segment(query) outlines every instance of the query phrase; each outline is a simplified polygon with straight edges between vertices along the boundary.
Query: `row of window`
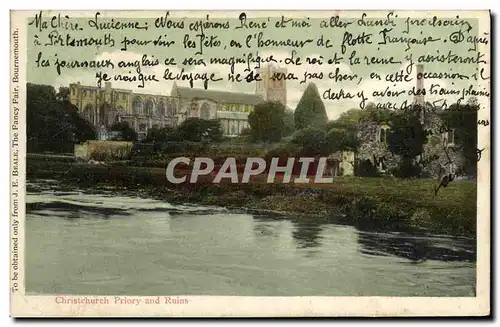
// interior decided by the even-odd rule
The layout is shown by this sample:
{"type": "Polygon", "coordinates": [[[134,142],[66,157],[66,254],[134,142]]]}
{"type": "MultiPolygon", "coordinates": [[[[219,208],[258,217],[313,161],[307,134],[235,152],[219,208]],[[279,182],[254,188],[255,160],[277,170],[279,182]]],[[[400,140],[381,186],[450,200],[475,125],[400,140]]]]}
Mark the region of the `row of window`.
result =
{"type": "MultiPolygon", "coordinates": [[[[161,107],[159,106],[156,112],[153,106],[147,106],[145,110],[142,106],[134,106],[131,114],[138,115],[155,116],[155,111],[158,115],[168,117],[173,117],[175,113],[175,107],[170,106],[170,107],[165,106],[161,107]]],[[[95,110],[93,105],[89,104],[83,109],[83,113],[85,117],[92,115],[92,116],[96,114],[95,110]]],[[[123,116],[128,114],[125,109],[121,107],[116,109],[107,111],[110,113],[123,116]]]]}
{"type": "MultiPolygon", "coordinates": [[[[117,92],[113,93],[114,100],[117,101],[121,98],[122,101],[127,101],[129,94],[125,93],[115,93],[117,92]]],[[[97,90],[88,90],[84,89],[80,92],[82,92],[82,96],[85,97],[88,95],[93,95],[97,93],[97,90]]],[[[71,88],[71,95],[74,95],[74,97],[77,93],[77,89],[75,88],[71,88]]],[[[137,101],[142,101],[140,98],[136,97],[134,98],[134,102],[137,101]]],[[[159,103],[164,102],[161,99],[159,103]]]]}
{"type": "Polygon", "coordinates": [[[219,110],[223,111],[238,112],[250,112],[253,110],[253,106],[252,105],[236,104],[221,104],[219,108],[219,110]]]}

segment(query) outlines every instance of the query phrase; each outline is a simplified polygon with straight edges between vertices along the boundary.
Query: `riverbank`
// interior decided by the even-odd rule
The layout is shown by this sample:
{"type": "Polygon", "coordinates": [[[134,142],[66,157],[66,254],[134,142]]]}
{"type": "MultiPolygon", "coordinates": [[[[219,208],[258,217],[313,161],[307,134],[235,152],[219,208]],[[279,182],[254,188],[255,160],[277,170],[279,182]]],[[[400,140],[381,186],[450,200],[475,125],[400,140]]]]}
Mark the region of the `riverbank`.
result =
{"type": "Polygon", "coordinates": [[[435,180],[402,180],[391,178],[337,177],[332,184],[266,184],[263,176],[258,176],[248,184],[211,183],[210,177],[200,178],[198,183],[172,184],[167,181],[164,168],[132,167],[116,165],[80,164],[68,161],[50,160],[43,160],[27,157],[27,179],[39,178],[63,180],[81,187],[106,188],[112,187],[119,191],[137,192],[167,201],[179,203],[195,203],[222,206],[230,209],[273,212],[277,214],[291,214],[300,216],[304,219],[332,219],[336,222],[387,229],[424,229],[433,232],[454,235],[476,235],[476,184],[472,181],[453,181],[448,187],[441,189],[437,196],[434,195],[435,180]]]}

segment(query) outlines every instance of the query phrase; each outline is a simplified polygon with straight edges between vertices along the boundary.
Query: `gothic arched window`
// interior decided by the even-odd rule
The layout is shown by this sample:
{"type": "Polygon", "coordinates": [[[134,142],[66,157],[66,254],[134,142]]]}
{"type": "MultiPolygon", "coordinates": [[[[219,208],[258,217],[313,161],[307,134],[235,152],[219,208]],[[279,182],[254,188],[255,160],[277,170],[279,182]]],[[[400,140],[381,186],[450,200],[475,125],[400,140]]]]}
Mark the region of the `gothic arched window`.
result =
{"type": "Polygon", "coordinates": [[[132,106],[133,114],[138,115],[142,115],[143,113],[143,102],[141,98],[139,97],[135,97],[132,103],[132,106]]]}
{"type": "Polygon", "coordinates": [[[157,111],[159,114],[163,116],[167,116],[166,107],[165,103],[163,99],[160,99],[157,105],[157,111]]]}
{"type": "Polygon", "coordinates": [[[381,125],[378,131],[378,136],[377,141],[383,143],[387,143],[388,141],[388,135],[390,127],[386,125],[381,125]]]}
{"type": "Polygon", "coordinates": [[[154,103],[152,99],[148,99],[146,103],[146,115],[149,116],[153,116],[155,113],[154,103]]]}
{"type": "Polygon", "coordinates": [[[206,103],[204,103],[201,108],[200,113],[200,118],[202,119],[206,119],[206,120],[210,119],[210,106],[206,103]]]}
{"type": "Polygon", "coordinates": [[[83,115],[89,122],[93,124],[94,122],[94,115],[95,115],[93,106],[91,104],[87,104],[84,109],[83,111],[83,115]]]}

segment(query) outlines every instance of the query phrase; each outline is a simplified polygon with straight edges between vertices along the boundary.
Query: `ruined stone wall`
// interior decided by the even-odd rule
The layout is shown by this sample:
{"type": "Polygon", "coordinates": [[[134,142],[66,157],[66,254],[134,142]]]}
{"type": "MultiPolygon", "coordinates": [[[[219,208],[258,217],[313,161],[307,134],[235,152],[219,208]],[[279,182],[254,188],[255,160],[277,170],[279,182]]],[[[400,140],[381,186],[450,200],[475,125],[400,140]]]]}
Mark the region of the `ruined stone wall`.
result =
{"type": "MultiPolygon", "coordinates": [[[[441,121],[438,114],[434,113],[426,116],[424,127],[429,133],[427,142],[424,146],[423,154],[415,160],[420,163],[426,176],[432,178],[438,178],[445,168],[450,173],[457,173],[464,164],[464,158],[462,153],[458,151],[453,143],[446,141],[445,134],[440,132],[441,121]],[[452,163],[450,166],[446,150],[452,163]]],[[[400,156],[392,154],[389,150],[387,143],[381,141],[379,135],[381,126],[374,122],[361,122],[358,127],[358,137],[360,141],[360,146],[356,155],[358,163],[368,160],[380,170],[382,166],[388,171],[397,168],[400,161],[400,156]]]]}

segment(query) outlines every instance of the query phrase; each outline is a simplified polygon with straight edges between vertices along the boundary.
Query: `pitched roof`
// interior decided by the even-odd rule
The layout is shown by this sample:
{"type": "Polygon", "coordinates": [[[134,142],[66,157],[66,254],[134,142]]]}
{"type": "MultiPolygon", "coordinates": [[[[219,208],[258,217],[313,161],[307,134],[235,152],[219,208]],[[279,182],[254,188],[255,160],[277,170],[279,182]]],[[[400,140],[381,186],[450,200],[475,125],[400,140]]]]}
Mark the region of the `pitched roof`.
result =
{"type": "Polygon", "coordinates": [[[189,99],[199,98],[200,99],[209,99],[219,103],[240,104],[252,105],[256,105],[264,101],[262,97],[255,94],[230,92],[222,91],[206,90],[197,88],[181,87],[176,86],[177,92],[179,97],[189,99]]]}

